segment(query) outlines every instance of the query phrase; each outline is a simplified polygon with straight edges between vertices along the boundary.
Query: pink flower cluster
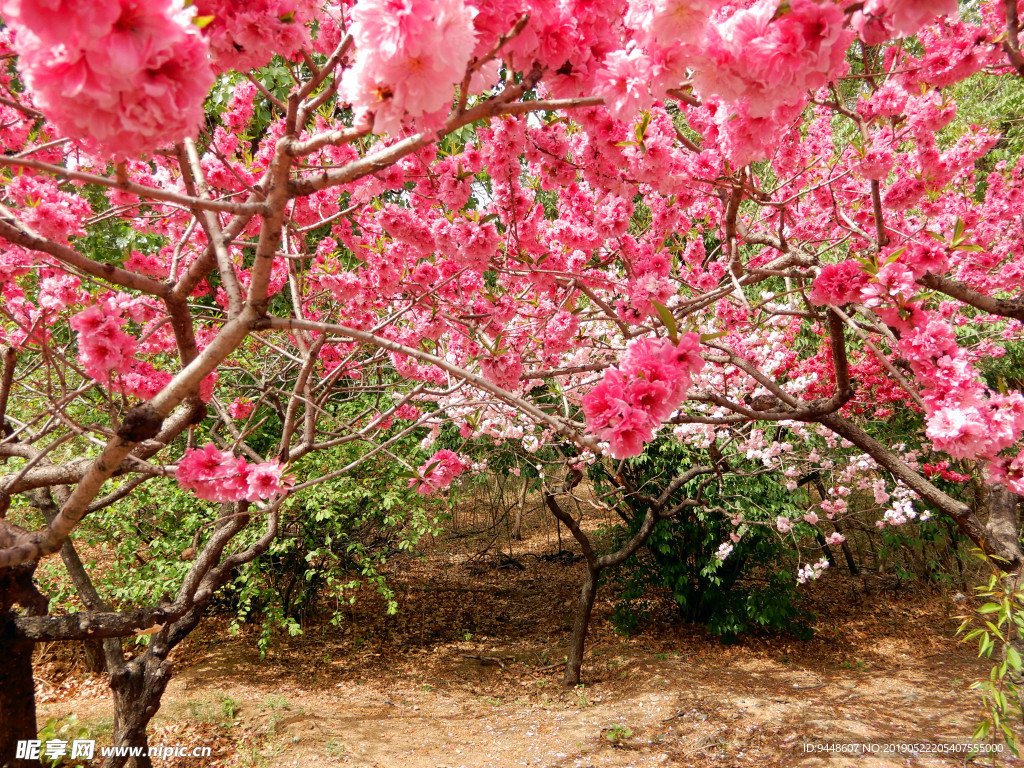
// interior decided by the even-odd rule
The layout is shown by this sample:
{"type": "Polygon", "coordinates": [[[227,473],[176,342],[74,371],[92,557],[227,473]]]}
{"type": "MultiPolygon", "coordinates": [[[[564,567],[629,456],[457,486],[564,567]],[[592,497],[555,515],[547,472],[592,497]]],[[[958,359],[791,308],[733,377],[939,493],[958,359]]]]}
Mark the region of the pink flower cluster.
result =
{"type": "Polygon", "coordinates": [[[415,488],[416,492],[422,495],[428,495],[436,491],[449,487],[456,477],[470,467],[470,462],[453,451],[446,449],[440,449],[418,468],[417,476],[409,481],[408,488],[415,488]]]}
{"type": "Polygon", "coordinates": [[[229,452],[218,450],[212,442],[200,449],[189,449],[178,463],[176,478],[181,487],[193,491],[199,499],[218,502],[253,501],[270,498],[288,489],[294,481],[294,476],[284,476],[282,466],[276,461],[249,464],[244,458],[236,458],[229,452]]]}
{"type": "Polygon", "coordinates": [[[914,35],[926,24],[939,16],[948,15],[955,16],[958,8],[957,0],[866,0],[860,10],[856,11],[851,20],[852,25],[866,44],[874,45],[894,37],[908,37],[914,35]]]}
{"type": "Polygon", "coordinates": [[[808,297],[811,302],[817,305],[827,305],[840,306],[850,303],[859,299],[863,288],[868,284],[869,278],[858,261],[851,260],[838,263],[825,265],[815,280],[808,297]]]}
{"type": "Polygon", "coordinates": [[[699,337],[697,333],[688,333],[676,344],[661,338],[644,338],[633,341],[629,346],[619,367],[607,369],[601,382],[583,398],[582,404],[588,425],[588,431],[609,443],[611,455],[619,459],[639,455],[658,427],[682,402],[691,385],[691,377],[703,368],[704,362],[698,353],[699,337]]]}
{"type": "Polygon", "coordinates": [[[353,8],[351,32],[357,47],[356,63],[343,77],[342,93],[358,111],[374,114],[374,131],[395,134],[400,132],[403,119],[436,114],[450,102],[456,86],[462,79],[475,45],[474,9],[460,0],[363,0],[353,8]]]}
{"type": "Polygon", "coordinates": [[[231,417],[236,420],[244,420],[248,418],[255,408],[255,404],[247,398],[236,398],[230,405],[228,410],[231,417]]]}
{"type": "Polygon", "coordinates": [[[898,344],[898,349],[908,361],[917,379],[925,388],[923,394],[927,415],[926,434],[936,448],[956,458],[1000,461],[997,454],[1014,445],[1024,430],[1024,397],[1018,391],[1005,394],[988,392],[981,382],[964,349],[959,346],[951,324],[941,319],[924,315],[921,320],[905,331],[898,344]]]}
{"type": "Polygon", "coordinates": [[[132,368],[137,340],[120,330],[126,321],[119,314],[99,305],[93,305],[72,317],[70,322],[71,328],[78,333],[78,359],[90,377],[102,383],[109,382],[111,374],[127,374],[132,368]]]}
{"type": "Polygon", "coordinates": [[[3,5],[4,19],[15,27],[20,69],[39,108],[69,137],[86,140],[92,147],[118,159],[150,151],[194,133],[204,117],[203,100],[214,79],[206,44],[192,20],[195,11],[179,0],[10,0],[3,5]]]}
{"type": "Polygon", "coordinates": [[[807,92],[825,85],[844,65],[846,51],[851,35],[843,29],[844,16],[841,7],[831,1],[799,0],[781,4],[776,0],[760,0],[751,7],[734,13],[721,23],[709,26],[705,46],[706,63],[700,66],[694,80],[695,85],[702,95],[718,95],[730,102],[745,102],[749,115],[754,118],[765,117],[779,107],[804,103],[807,92]]]}
{"type": "Polygon", "coordinates": [[[310,0],[197,0],[195,6],[199,17],[213,16],[212,20],[203,30],[209,41],[211,57],[218,71],[233,70],[244,71],[265,65],[274,54],[290,58],[310,42],[307,23],[319,4],[310,0]]]}

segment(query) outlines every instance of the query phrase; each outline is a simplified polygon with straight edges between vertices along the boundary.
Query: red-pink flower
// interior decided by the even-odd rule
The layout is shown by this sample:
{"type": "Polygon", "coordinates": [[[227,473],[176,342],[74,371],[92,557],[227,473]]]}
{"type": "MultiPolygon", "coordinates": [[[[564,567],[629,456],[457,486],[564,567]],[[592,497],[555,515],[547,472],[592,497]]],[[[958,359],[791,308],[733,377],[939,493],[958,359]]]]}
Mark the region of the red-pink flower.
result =
{"type": "Polygon", "coordinates": [[[229,413],[234,420],[243,420],[247,419],[254,409],[255,405],[252,401],[246,398],[236,398],[229,406],[229,413]]]}
{"type": "Polygon", "coordinates": [[[286,490],[294,480],[294,476],[283,476],[283,470],[277,460],[250,465],[245,459],[237,458],[227,451],[221,451],[211,442],[202,448],[188,450],[179,462],[176,475],[179,485],[194,492],[201,499],[220,502],[232,502],[244,499],[251,501],[270,498],[286,490]]]}
{"type": "Polygon", "coordinates": [[[246,476],[246,491],[245,498],[250,501],[270,498],[281,492],[289,483],[287,478],[283,476],[283,469],[277,461],[272,461],[249,466],[246,476]]]}
{"type": "Polygon", "coordinates": [[[795,0],[782,6],[777,0],[761,0],[749,8],[736,11],[721,23],[709,26],[705,52],[707,63],[699,66],[693,82],[703,95],[717,94],[729,102],[745,101],[751,118],[765,117],[778,107],[803,103],[807,91],[823,85],[843,67],[846,49],[851,37],[843,28],[844,17],[841,8],[830,0],[795,0]]]}
{"type": "Polygon", "coordinates": [[[136,340],[121,330],[124,320],[105,306],[93,305],[72,317],[70,323],[72,329],[78,332],[78,358],[88,375],[102,384],[109,384],[111,373],[117,374],[128,373],[134,360],[136,340]]]}
{"type": "Polygon", "coordinates": [[[597,93],[605,97],[605,104],[609,112],[618,119],[626,121],[631,120],[640,110],[645,109],[653,103],[651,92],[652,71],[650,58],[641,50],[635,48],[629,51],[614,51],[606,57],[604,65],[597,75],[597,93]]]}
{"type": "Polygon", "coordinates": [[[703,368],[704,362],[698,353],[699,337],[696,333],[687,333],[675,344],[663,338],[643,338],[633,341],[628,347],[619,367],[606,369],[601,382],[583,398],[582,404],[589,432],[608,442],[611,455],[617,459],[639,455],[658,427],[681,403],[691,385],[691,376],[703,368]]]}
{"type": "Polygon", "coordinates": [[[341,91],[357,110],[374,113],[374,130],[393,134],[400,132],[402,120],[438,112],[449,103],[454,93],[454,86],[461,81],[475,45],[474,10],[460,0],[362,0],[353,8],[351,30],[357,49],[356,64],[345,73],[341,91]]]}
{"type": "Polygon", "coordinates": [[[186,8],[177,0],[113,0],[107,3],[65,4],[82,7],[66,14],[28,12],[34,3],[19,2],[15,25],[20,68],[39,108],[69,137],[85,140],[88,145],[117,159],[144,153],[194,134],[204,117],[203,100],[213,80],[206,43],[191,20],[195,10],[186,8]]]}
{"type": "Polygon", "coordinates": [[[427,495],[450,486],[457,476],[470,466],[470,462],[449,449],[441,449],[424,462],[417,471],[417,477],[410,480],[407,487],[414,488],[420,495],[427,495]]]}
{"type": "Polygon", "coordinates": [[[867,285],[869,278],[859,263],[853,260],[849,260],[835,264],[825,265],[814,282],[813,287],[807,298],[816,305],[826,305],[841,306],[859,300],[862,288],[867,285]]]}
{"type": "Polygon", "coordinates": [[[214,65],[219,71],[230,70],[244,71],[265,65],[275,54],[291,59],[302,47],[310,45],[310,37],[307,25],[319,4],[310,0],[196,0],[195,6],[200,17],[214,17],[202,31],[209,39],[211,55],[214,65]]]}

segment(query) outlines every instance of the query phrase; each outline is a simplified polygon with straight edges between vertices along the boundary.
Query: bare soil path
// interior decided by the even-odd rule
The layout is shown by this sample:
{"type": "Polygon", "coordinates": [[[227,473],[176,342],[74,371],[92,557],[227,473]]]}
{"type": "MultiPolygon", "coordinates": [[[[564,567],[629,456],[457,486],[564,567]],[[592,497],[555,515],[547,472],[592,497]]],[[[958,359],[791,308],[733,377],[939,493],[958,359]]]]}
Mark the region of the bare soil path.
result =
{"type": "MultiPolygon", "coordinates": [[[[513,550],[520,568],[494,556],[473,559],[474,540],[439,542],[426,560],[395,561],[389,577],[402,605],[397,616],[386,617],[374,598],[359,602],[342,627],[312,627],[303,636],[279,641],[263,660],[249,638],[228,636],[225,622],[213,618],[176,652],[177,670],[155,722],[152,744],[212,745],[214,759],[175,759],[157,764],[184,766],[344,766],[370,768],[465,768],[631,766],[964,766],[964,757],[914,751],[914,744],[964,744],[980,716],[977,696],[968,686],[987,672],[970,648],[953,640],[958,609],[948,597],[928,591],[895,590],[880,579],[865,583],[834,574],[809,591],[808,606],[817,615],[813,640],[751,637],[727,647],[697,628],[661,620],[630,639],[612,632],[607,590],[595,614],[582,688],[564,689],[556,663],[563,657],[580,565],[541,557],[551,542],[537,536],[513,550]],[[819,745],[875,743],[869,754],[818,752],[819,745]]],[[[73,713],[107,744],[112,713],[101,678],[91,679],[59,660],[43,667],[41,721],[73,713]]]]}

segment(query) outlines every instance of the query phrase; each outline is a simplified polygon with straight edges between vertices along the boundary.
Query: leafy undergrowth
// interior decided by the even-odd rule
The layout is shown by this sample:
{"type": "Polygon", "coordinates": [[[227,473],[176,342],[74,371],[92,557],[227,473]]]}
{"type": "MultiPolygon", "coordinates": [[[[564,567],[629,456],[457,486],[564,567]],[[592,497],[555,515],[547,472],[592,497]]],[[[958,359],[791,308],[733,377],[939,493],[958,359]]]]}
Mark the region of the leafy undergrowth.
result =
{"type": "MultiPolygon", "coordinates": [[[[262,660],[251,638],[227,636],[226,621],[213,617],[175,653],[176,672],[154,724],[152,745],[211,745],[214,757],[156,760],[156,765],[213,766],[343,765],[381,768],[496,767],[527,765],[578,768],[589,766],[727,766],[964,765],[964,757],[911,751],[914,744],[964,744],[981,714],[970,683],[987,672],[969,648],[952,639],[962,607],[938,592],[899,588],[879,576],[855,579],[835,572],[806,591],[806,608],[815,614],[813,639],[749,636],[725,646],[699,628],[675,623],[666,603],[652,600],[651,623],[631,638],[614,634],[609,618],[613,607],[606,587],[595,612],[581,688],[561,685],[561,666],[581,567],[570,552],[559,553],[553,530],[535,529],[524,543],[484,535],[438,538],[420,559],[392,559],[388,573],[401,609],[387,617],[379,600],[368,594],[352,607],[341,627],[308,627],[304,635],[280,640],[262,660]],[[821,744],[877,744],[870,758],[817,750],[821,744]]],[[[41,721],[74,713],[103,743],[109,743],[111,706],[100,684],[58,658],[40,665],[41,721]]]]}

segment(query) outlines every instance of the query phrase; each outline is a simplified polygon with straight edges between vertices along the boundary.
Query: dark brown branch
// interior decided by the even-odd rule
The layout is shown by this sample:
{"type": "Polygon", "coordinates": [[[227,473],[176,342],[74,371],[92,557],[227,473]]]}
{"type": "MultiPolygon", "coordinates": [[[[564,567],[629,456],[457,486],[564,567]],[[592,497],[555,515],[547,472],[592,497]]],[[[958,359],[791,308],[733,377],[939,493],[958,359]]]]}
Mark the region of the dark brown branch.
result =
{"type": "Polygon", "coordinates": [[[947,277],[934,275],[929,273],[918,279],[918,283],[928,288],[945,294],[987,313],[1024,321],[1024,300],[1019,299],[1000,299],[985,295],[956,280],[947,277]]]}

